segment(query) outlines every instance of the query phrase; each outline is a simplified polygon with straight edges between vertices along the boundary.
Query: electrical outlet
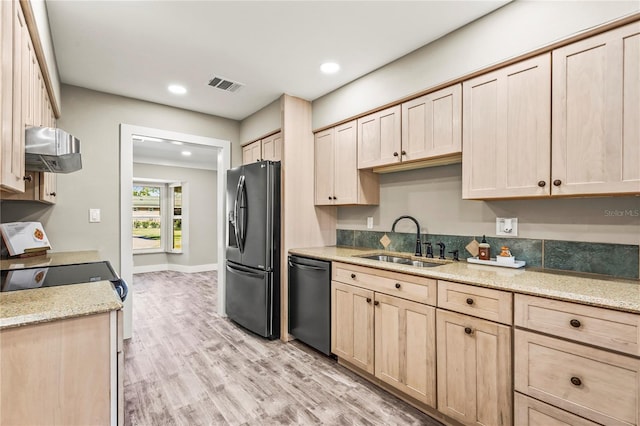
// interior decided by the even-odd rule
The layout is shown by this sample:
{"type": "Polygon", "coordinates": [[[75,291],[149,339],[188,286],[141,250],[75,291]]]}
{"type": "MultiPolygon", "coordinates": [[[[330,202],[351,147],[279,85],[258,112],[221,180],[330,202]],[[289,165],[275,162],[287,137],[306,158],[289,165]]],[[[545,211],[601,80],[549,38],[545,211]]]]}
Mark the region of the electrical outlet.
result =
{"type": "Polygon", "coordinates": [[[367,217],[367,229],[373,229],[373,217],[367,217]]]}
{"type": "Polygon", "coordinates": [[[496,218],[496,236],[518,236],[518,218],[496,218]]]}
{"type": "Polygon", "coordinates": [[[92,223],[97,223],[101,221],[101,213],[100,209],[96,209],[92,208],[90,209],[89,210],[89,222],[92,223]]]}

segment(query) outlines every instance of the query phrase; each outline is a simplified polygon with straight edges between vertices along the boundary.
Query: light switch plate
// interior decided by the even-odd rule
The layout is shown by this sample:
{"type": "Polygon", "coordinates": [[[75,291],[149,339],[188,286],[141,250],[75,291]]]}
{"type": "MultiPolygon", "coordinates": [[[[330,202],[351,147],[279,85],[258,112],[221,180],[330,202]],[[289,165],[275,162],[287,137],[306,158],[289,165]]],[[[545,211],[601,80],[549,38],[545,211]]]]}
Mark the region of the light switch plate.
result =
{"type": "Polygon", "coordinates": [[[373,217],[367,217],[367,229],[373,229],[373,217]]]}
{"type": "Polygon", "coordinates": [[[514,236],[514,237],[518,235],[518,218],[496,218],[496,235],[499,236],[514,236]]]}
{"type": "Polygon", "coordinates": [[[90,210],[89,208],[89,222],[92,223],[97,223],[101,221],[101,213],[100,209],[91,208],[90,210]]]}

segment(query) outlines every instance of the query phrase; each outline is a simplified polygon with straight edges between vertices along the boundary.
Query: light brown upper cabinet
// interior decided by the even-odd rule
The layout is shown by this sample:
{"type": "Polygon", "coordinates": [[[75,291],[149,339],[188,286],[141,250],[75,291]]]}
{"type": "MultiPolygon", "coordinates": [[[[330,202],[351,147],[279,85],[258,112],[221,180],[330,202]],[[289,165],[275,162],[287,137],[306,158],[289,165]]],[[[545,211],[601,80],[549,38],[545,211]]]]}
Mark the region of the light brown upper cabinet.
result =
{"type": "Polygon", "coordinates": [[[272,161],[281,161],[282,157],[282,131],[261,140],[262,144],[262,159],[272,161]]]}
{"type": "Polygon", "coordinates": [[[260,161],[262,154],[262,148],[261,141],[259,140],[243,146],[242,151],[243,159],[242,163],[247,164],[255,162],[260,161]]]}
{"type": "Polygon", "coordinates": [[[1,83],[2,91],[0,131],[2,135],[2,152],[1,156],[2,168],[0,183],[2,199],[12,199],[38,201],[55,204],[56,190],[56,175],[52,173],[25,172],[25,129],[30,126],[38,126],[55,127],[55,117],[41,68],[27,24],[20,3],[16,1],[5,1],[0,4],[2,48],[1,54],[2,64],[1,83]]]}
{"type": "Polygon", "coordinates": [[[0,86],[2,93],[0,104],[0,130],[1,136],[0,149],[0,188],[12,192],[25,192],[25,169],[24,145],[25,141],[24,120],[23,112],[26,108],[26,99],[23,106],[23,90],[27,90],[28,79],[29,53],[30,42],[29,35],[24,16],[18,1],[1,1],[0,6],[0,17],[1,21],[0,30],[0,57],[1,61],[0,86]]]}
{"type": "Polygon", "coordinates": [[[281,161],[282,157],[282,132],[278,132],[262,139],[255,141],[244,146],[242,150],[243,156],[242,164],[247,164],[259,161],[267,160],[272,161],[281,161]]]}
{"type": "Polygon", "coordinates": [[[400,161],[415,161],[461,153],[462,146],[461,137],[461,118],[462,114],[461,95],[461,84],[457,84],[409,101],[402,104],[402,131],[401,156],[400,161]]]}
{"type": "Polygon", "coordinates": [[[463,82],[463,154],[462,159],[463,199],[480,199],[519,197],[540,197],[549,195],[550,160],[551,92],[551,56],[547,53],[500,69],[463,82]]]}
{"type": "Polygon", "coordinates": [[[553,51],[553,66],[552,187],[551,195],[576,195],[634,193],[640,193],[640,22],[636,22],[566,46],[553,51]]]}
{"type": "Polygon", "coordinates": [[[319,132],[315,134],[315,205],[352,205],[356,204],[375,205],[379,203],[379,182],[378,175],[366,170],[357,170],[357,133],[356,120],[319,132]]]}
{"type": "Polygon", "coordinates": [[[357,120],[357,135],[358,169],[365,169],[397,163],[401,161],[401,106],[397,105],[390,108],[368,115],[357,120]]]}

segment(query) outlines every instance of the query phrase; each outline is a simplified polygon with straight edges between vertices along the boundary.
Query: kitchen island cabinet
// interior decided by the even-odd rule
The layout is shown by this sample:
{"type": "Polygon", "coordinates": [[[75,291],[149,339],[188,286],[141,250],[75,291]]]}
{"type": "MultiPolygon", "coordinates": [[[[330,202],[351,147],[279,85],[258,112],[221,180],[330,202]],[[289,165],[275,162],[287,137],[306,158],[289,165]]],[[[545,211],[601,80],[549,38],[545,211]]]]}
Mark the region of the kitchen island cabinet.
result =
{"type": "Polygon", "coordinates": [[[117,333],[117,311],[103,313],[17,327],[0,330],[0,405],[0,424],[7,425],[37,424],[62,425],[115,424],[115,417],[111,411],[116,409],[115,399],[117,394],[118,375],[122,375],[122,365],[118,366],[118,347],[122,348],[122,335],[117,333]]]}

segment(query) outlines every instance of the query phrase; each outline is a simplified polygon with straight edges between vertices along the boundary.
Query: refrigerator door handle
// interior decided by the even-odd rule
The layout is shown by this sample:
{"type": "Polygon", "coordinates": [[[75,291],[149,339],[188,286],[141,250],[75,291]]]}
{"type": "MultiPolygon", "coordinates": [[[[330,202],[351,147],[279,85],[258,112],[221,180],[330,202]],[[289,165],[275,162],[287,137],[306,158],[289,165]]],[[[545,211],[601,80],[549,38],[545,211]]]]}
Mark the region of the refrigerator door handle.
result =
{"type": "Polygon", "coordinates": [[[242,237],[240,226],[239,215],[239,203],[242,189],[244,182],[245,176],[241,175],[238,182],[236,190],[236,194],[234,202],[233,220],[234,228],[234,232],[237,244],[240,252],[242,253],[244,250],[244,245],[241,237],[242,237]]]}
{"type": "Polygon", "coordinates": [[[304,270],[310,270],[325,271],[326,269],[324,268],[306,265],[303,265],[291,262],[290,260],[289,262],[289,266],[297,268],[304,270]]]}
{"type": "Polygon", "coordinates": [[[247,276],[256,277],[263,277],[264,274],[260,273],[258,273],[243,269],[235,267],[227,263],[226,267],[228,271],[232,271],[239,274],[247,276]]]}
{"type": "Polygon", "coordinates": [[[246,208],[247,210],[246,201],[246,184],[245,177],[246,176],[242,175],[239,180],[239,198],[240,202],[238,208],[239,219],[237,220],[238,224],[237,228],[239,233],[238,246],[241,252],[243,254],[246,240],[246,227],[247,215],[246,208]]]}

